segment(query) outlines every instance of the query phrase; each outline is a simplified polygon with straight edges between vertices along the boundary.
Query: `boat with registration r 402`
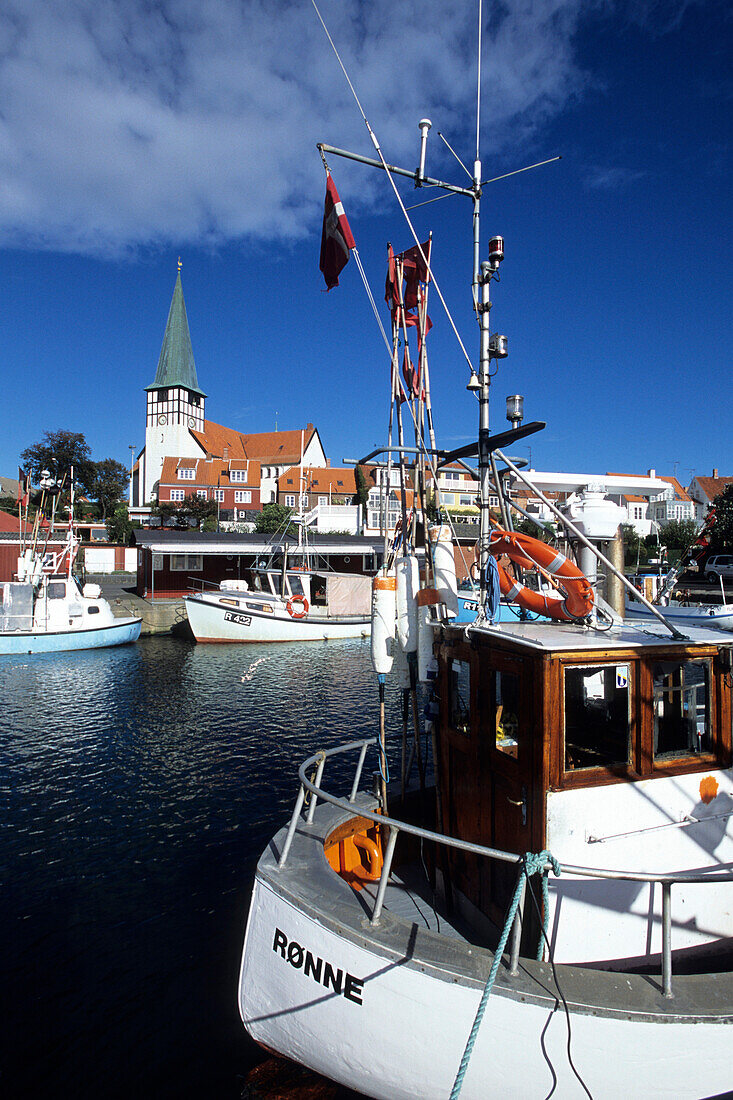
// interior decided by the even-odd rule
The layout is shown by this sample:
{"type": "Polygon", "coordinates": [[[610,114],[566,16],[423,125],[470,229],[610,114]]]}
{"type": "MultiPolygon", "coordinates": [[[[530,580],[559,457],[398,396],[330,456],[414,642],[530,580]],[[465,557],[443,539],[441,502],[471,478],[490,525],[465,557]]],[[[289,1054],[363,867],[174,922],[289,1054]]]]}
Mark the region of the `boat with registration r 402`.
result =
{"type": "MultiPolygon", "coordinates": [[[[471,363],[467,389],[479,398],[476,441],[446,452],[436,445],[425,351],[427,285],[440,297],[430,241],[421,244],[405,211],[416,247],[388,256],[387,298],[392,321],[390,430],[383,454],[387,480],[415,486],[414,521],[403,502],[402,540],[374,578],[371,650],[380,706],[375,737],[314,750],[298,771],[299,790],[290,821],[272,838],[257,865],[239,979],[239,1010],[246,1029],[258,1043],[369,1097],[397,1100],[522,1096],[711,1098],[728,1093],[733,1079],[728,1057],[733,1033],[733,639],[720,630],[673,624],[639,592],[651,621],[628,621],[601,598],[600,566],[623,589],[633,587],[584,525],[554,510],[566,538],[562,546],[514,531],[513,500],[504,491],[506,469],[540,494],[506,452],[516,441],[545,427],[514,415],[510,432],[490,432],[489,393],[508,342],[489,331],[489,295],[504,257],[504,238],[492,237],[483,263],[479,207],[484,184],[478,146],[470,187],[446,184],[425,175],[428,120],[422,119],[419,168],[414,172],[388,165],[367,121],[376,159],[321,145],[332,207],[337,200],[325,156],[346,156],[395,176],[471,198],[474,234],[472,300],[481,333],[478,371],[471,363]],[[477,608],[473,622],[458,622],[457,585],[442,514],[431,530],[426,513],[426,471],[478,457],[480,532],[476,548],[477,608]],[[401,740],[389,739],[386,697],[390,679],[403,697],[401,740]],[[542,616],[498,622],[502,596],[542,616]],[[400,418],[406,409],[414,424],[415,448],[408,445],[400,418]],[[416,361],[404,350],[414,329],[419,333],[416,361]],[[491,513],[490,498],[499,499],[500,519],[491,513]],[[529,590],[529,573],[542,585],[529,590]]],[[[323,239],[339,227],[326,217],[323,239]]]]}

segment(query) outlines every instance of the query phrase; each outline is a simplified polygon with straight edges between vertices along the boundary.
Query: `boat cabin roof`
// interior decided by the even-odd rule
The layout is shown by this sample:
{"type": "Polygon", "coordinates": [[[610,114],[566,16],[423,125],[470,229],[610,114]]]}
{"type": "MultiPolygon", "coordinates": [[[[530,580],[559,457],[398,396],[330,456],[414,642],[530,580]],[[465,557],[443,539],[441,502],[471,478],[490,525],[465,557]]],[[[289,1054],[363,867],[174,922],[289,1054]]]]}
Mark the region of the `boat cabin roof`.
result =
{"type": "Polygon", "coordinates": [[[680,632],[684,637],[676,638],[658,622],[641,624],[629,621],[606,628],[587,627],[580,624],[534,620],[526,622],[516,622],[470,627],[468,633],[495,642],[510,642],[522,648],[549,653],[561,652],[596,651],[663,648],[667,650],[675,647],[688,648],[692,645],[733,646],[733,633],[713,628],[685,626],[680,632]]]}

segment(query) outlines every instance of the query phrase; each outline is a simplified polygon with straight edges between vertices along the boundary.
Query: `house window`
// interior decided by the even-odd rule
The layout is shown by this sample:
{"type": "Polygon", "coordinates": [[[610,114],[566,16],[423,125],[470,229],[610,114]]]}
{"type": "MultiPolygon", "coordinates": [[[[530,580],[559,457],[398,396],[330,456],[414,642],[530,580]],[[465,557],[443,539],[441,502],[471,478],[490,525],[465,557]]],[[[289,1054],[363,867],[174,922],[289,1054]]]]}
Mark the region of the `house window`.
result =
{"type": "Polygon", "coordinates": [[[213,492],[213,499],[218,502],[223,502],[225,498],[225,491],[222,489],[214,489],[213,492]]]}
{"type": "Polygon", "coordinates": [[[240,490],[236,490],[234,494],[235,503],[251,503],[251,491],[240,490]]]}
{"type": "Polygon", "coordinates": [[[195,468],[179,467],[177,473],[179,479],[193,480],[195,476],[195,468]]]}
{"type": "Polygon", "coordinates": [[[319,496],[318,499],[318,504],[321,505],[328,505],[328,497],[326,496],[319,496]]]}
{"type": "Polygon", "coordinates": [[[247,483],[248,477],[248,471],[245,469],[232,469],[230,472],[230,479],[232,482],[247,483]]]}
{"type": "Polygon", "coordinates": [[[170,489],[170,498],[171,502],[182,502],[185,498],[185,491],[182,489],[170,489]]]}
{"type": "Polygon", "coordinates": [[[203,559],[202,555],[192,554],[170,554],[170,567],[171,571],[192,572],[200,572],[203,568],[203,559]]]}
{"type": "Polygon", "coordinates": [[[601,665],[565,668],[564,700],[565,704],[565,769],[570,770],[624,766],[630,762],[630,694],[629,687],[630,669],[628,664],[601,665]]]}
{"type": "Polygon", "coordinates": [[[688,661],[663,661],[653,664],[654,722],[654,760],[711,752],[709,702],[710,664],[707,660],[688,661]]]}
{"type": "Polygon", "coordinates": [[[290,508],[294,508],[296,500],[295,495],[289,494],[284,496],[284,502],[285,506],[290,508]]]}
{"type": "Polygon", "coordinates": [[[199,499],[207,499],[207,489],[198,489],[196,494],[199,499]]]}

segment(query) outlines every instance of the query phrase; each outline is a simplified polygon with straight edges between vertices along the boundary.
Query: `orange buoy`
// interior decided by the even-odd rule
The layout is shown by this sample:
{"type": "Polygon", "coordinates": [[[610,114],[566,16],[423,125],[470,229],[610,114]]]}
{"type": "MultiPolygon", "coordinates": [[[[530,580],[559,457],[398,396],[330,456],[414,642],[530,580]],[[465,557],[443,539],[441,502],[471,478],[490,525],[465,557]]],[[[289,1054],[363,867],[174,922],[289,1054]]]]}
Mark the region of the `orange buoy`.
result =
{"type": "MultiPolygon", "coordinates": [[[[498,529],[491,533],[490,551],[496,558],[506,555],[516,564],[525,569],[541,569],[555,578],[563,590],[565,596],[550,597],[527,587],[510,577],[501,564],[497,562],[502,596],[510,602],[515,602],[529,611],[563,621],[572,621],[585,618],[590,614],[594,603],[593,589],[586,577],[575,564],[548,544],[525,534],[498,529]]],[[[478,561],[479,547],[476,543],[475,556],[478,561]]]]}

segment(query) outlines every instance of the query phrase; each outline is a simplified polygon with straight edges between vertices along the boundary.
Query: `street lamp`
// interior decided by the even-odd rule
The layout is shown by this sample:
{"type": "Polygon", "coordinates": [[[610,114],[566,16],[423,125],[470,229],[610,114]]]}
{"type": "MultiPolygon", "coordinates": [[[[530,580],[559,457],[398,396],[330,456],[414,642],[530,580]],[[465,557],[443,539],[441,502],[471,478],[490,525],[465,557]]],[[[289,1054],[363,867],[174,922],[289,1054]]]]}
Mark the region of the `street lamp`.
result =
{"type": "Polygon", "coordinates": [[[127,446],[129,447],[131,453],[130,464],[130,476],[129,499],[129,507],[131,508],[133,504],[133,478],[134,458],[134,454],[136,447],[135,443],[127,446]]]}

